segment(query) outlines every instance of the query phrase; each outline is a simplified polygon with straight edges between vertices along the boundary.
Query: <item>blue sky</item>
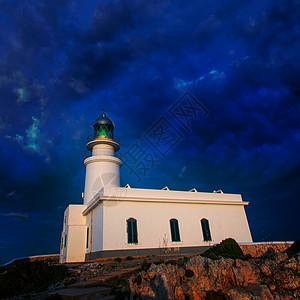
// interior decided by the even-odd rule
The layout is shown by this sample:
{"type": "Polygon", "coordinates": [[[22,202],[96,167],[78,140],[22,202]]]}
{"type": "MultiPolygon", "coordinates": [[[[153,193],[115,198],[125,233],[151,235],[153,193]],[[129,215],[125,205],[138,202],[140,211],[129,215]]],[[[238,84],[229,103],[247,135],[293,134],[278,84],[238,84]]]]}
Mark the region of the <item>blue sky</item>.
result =
{"type": "Polygon", "coordinates": [[[121,169],[121,185],[128,183],[133,187],[161,188],[167,185],[170,189],[208,191],[220,189],[229,193],[241,193],[244,200],[250,202],[246,210],[254,241],[299,239],[300,145],[299,101],[300,95],[299,75],[300,71],[300,2],[295,0],[279,1],[254,0],[244,1],[136,1],[70,1],[2,0],[0,4],[0,136],[0,226],[0,260],[4,262],[16,257],[39,254],[58,253],[63,212],[68,204],[80,203],[84,184],[84,157],[86,138],[94,121],[102,112],[103,106],[116,125],[115,133],[121,138],[121,151],[128,164],[121,169]],[[192,116],[186,126],[172,112],[172,107],[185,108],[188,94],[195,100],[199,109],[187,109],[192,116]],[[172,134],[156,148],[148,134],[158,123],[172,134]],[[137,165],[134,173],[130,168],[130,153],[138,144],[145,160],[137,165]]]}

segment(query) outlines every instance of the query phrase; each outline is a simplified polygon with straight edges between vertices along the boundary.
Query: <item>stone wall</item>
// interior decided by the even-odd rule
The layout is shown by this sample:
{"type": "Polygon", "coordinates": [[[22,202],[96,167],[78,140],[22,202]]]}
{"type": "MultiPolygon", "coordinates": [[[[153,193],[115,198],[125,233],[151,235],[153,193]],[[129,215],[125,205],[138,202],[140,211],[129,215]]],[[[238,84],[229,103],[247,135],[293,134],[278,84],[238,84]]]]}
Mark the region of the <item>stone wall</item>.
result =
{"type": "Polygon", "coordinates": [[[49,255],[33,256],[21,258],[15,259],[4,265],[0,267],[2,271],[3,270],[9,268],[11,268],[17,264],[23,262],[32,262],[43,261],[59,263],[59,254],[55,254],[57,255],[49,255]]]}
{"type": "Polygon", "coordinates": [[[57,254],[55,255],[36,256],[33,256],[28,258],[30,262],[43,261],[51,262],[55,262],[58,263],[59,259],[59,254],[57,254]]]}
{"type": "Polygon", "coordinates": [[[282,252],[286,250],[292,243],[293,242],[266,242],[264,243],[242,244],[239,244],[240,247],[245,255],[248,254],[249,254],[253,257],[258,257],[265,253],[266,252],[268,248],[272,247],[275,251],[276,252],[282,252]]]}

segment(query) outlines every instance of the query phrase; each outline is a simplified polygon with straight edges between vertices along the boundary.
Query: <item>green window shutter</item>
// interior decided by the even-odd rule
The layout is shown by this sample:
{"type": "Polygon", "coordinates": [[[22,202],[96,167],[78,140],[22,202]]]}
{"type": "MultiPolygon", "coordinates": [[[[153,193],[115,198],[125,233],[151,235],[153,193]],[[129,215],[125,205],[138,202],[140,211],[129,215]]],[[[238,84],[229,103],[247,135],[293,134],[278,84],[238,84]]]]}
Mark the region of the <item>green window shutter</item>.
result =
{"type": "Polygon", "coordinates": [[[174,222],[173,221],[175,220],[170,220],[171,233],[172,241],[174,241],[175,237],[174,222]]]}
{"type": "Polygon", "coordinates": [[[89,248],[89,227],[87,227],[87,237],[86,244],[86,248],[89,248]]]}
{"type": "Polygon", "coordinates": [[[137,235],[137,224],[135,219],[133,223],[132,221],[133,227],[133,231],[132,229],[133,235],[133,243],[137,243],[138,242],[137,235]]]}
{"type": "Polygon", "coordinates": [[[203,235],[204,241],[211,241],[212,239],[211,240],[211,235],[209,225],[209,221],[207,219],[203,219],[201,220],[201,224],[203,235]]]}
{"type": "Polygon", "coordinates": [[[127,223],[127,227],[128,239],[128,243],[133,243],[132,238],[132,224],[130,220],[128,220],[127,223]]]}
{"type": "Polygon", "coordinates": [[[180,241],[180,237],[179,230],[178,221],[176,220],[175,226],[176,240],[177,241],[179,242],[180,241]]]}
{"type": "Polygon", "coordinates": [[[127,220],[127,227],[128,243],[138,243],[137,232],[137,221],[135,219],[131,218],[127,220]]]}
{"type": "Polygon", "coordinates": [[[170,226],[171,232],[172,242],[180,242],[180,235],[179,231],[178,220],[176,219],[171,219],[170,222],[170,226]]]}

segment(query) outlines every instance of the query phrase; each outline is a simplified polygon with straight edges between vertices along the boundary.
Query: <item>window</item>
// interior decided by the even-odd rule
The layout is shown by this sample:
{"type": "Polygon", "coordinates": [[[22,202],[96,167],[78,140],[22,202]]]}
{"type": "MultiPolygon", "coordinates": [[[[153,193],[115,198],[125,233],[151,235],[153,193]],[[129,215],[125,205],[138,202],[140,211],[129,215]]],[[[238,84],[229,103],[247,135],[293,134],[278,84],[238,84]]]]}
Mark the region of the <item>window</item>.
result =
{"type": "Polygon", "coordinates": [[[201,224],[203,235],[204,241],[211,241],[212,239],[211,240],[211,235],[209,225],[209,221],[207,219],[203,218],[202,220],[201,218],[201,224]]]}
{"type": "Polygon", "coordinates": [[[64,245],[66,248],[67,244],[67,234],[65,234],[64,239],[64,245]]]}
{"type": "Polygon", "coordinates": [[[127,220],[127,230],[128,240],[128,244],[134,244],[138,243],[137,230],[137,223],[136,219],[132,218],[131,218],[127,220]]]}
{"type": "Polygon", "coordinates": [[[87,227],[87,237],[86,244],[86,248],[89,248],[89,227],[87,227]]]}
{"type": "Polygon", "coordinates": [[[170,220],[170,224],[171,232],[172,242],[180,242],[180,235],[179,231],[178,220],[176,219],[172,219],[170,220]]]}

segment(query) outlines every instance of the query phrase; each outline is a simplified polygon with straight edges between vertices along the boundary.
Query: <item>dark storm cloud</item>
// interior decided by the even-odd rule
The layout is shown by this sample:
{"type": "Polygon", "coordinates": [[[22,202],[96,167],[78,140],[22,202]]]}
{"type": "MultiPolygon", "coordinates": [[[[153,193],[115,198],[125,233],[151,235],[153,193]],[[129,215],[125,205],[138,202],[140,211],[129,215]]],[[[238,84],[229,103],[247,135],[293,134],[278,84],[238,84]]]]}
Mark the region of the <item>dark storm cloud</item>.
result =
{"type": "Polygon", "coordinates": [[[158,77],[159,73],[165,73],[168,68],[176,70],[178,68],[191,71],[194,65],[185,51],[192,46],[201,47],[208,42],[203,40],[195,45],[199,31],[204,32],[209,36],[211,32],[212,23],[219,23],[211,20],[215,18],[202,12],[201,7],[197,10],[189,6],[185,6],[181,3],[165,3],[133,1],[128,2],[118,1],[112,1],[107,4],[100,4],[92,19],[92,25],[80,42],[74,54],[70,56],[70,69],[67,69],[63,77],[68,79],[73,76],[78,80],[94,88],[117,76],[126,79],[125,75],[135,76],[135,72],[142,70],[142,76],[149,81],[149,74],[151,79],[158,77]],[[178,9],[183,9],[182,15],[178,9]]]}
{"type": "Polygon", "coordinates": [[[29,222],[31,221],[31,217],[27,214],[17,213],[10,213],[6,214],[0,214],[0,217],[11,217],[17,219],[18,221],[25,222],[29,222]]]}
{"type": "Polygon", "coordinates": [[[42,163],[43,167],[39,167],[40,155],[45,160],[49,160],[49,150],[52,146],[52,137],[47,135],[48,129],[46,125],[49,118],[49,107],[47,103],[53,95],[49,70],[55,71],[59,64],[60,57],[68,47],[69,36],[68,31],[71,26],[65,26],[67,23],[64,17],[68,9],[68,1],[62,3],[58,1],[40,2],[30,1],[19,3],[19,1],[1,1],[0,9],[3,22],[10,25],[7,35],[3,33],[0,77],[1,103],[1,127],[6,147],[1,149],[3,155],[11,159],[3,162],[2,166],[7,164],[14,166],[8,169],[8,178],[18,179],[26,174],[25,181],[35,180],[38,172],[28,170],[28,166],[32,170],[44,168],[46,163],[42,163]],[[20,151],[20,147],[24,148],[24,152],[20,151]],[[37,167],[29,166],[29,162],[37,167]]]}
{"type": "Polygon", "coordinates": [[[2,58],[8,62],[10,68],[16,68],[21,69],[35,76],[41,76],[45,78],[45,74],[40,74],[40,64],[50,63],[55,64],[60,56],[61,52],[67,48],[70,33],[68,30],[69,28],[63,18],[68,8],[68,1],[61,2],[57,1],[39,2],[31,1],[19,3],[19,1],[9,5],[4,1],[0,7],[5,12],[5,16],[9,15],[12,25],[13,31],[4,38],[6,49],[5,56],[2,58]]]}

